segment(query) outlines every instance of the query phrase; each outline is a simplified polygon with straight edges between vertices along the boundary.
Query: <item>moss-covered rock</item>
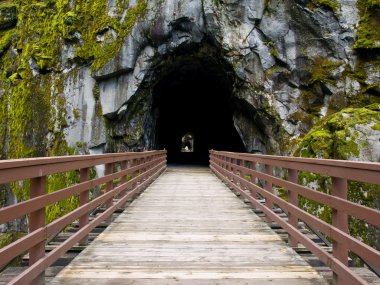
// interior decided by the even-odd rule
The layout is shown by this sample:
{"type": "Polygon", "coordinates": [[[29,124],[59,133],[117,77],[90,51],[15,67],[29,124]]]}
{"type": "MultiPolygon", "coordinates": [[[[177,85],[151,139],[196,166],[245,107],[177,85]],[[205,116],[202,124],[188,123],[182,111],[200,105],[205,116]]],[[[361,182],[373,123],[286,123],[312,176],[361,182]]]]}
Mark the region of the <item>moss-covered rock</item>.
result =
{"type": "MultiPolygon", "coordinates": [[[[110,5],[108,0],[75,1],[55,0],[34,1],[16,0],[11,3],[0,4],[0,159],[25,158],[39,156],[71,155],[75,153],[73,148],[68,145],[65,135],[65,130],[68,126],[67,101],[64,92],[65,75],[62,70],[75,64],[62,57],[66,45],[72,49],[72,60],[82,64],[92,64],[94,69],[99,68],[116,54],[120,48],[125,36],[131,31],[136,21],[142,18],[146,12],[146,0],[138,0],[134,5],[126,0],[117,1],[115,9],[111,16],[109,12],[110,5]],[[101,34],[103,40],[98,40],[101,34]]],[[[46,222],[49,222],[78,207],[78,198],[75,196],[48,206],[46,212],[46,222]]],[[[78,182],[80,174],[76,171],[48,176],[48,193],[61,189],[78,182]]],[[[19,202],[29,198],[29,181],[11,183],[10,187],[19,202]]],[[[6,191],[1,188],[0,195],[1,205],[4,205],[6,191]]],[[[99,98],[97,98],[97,114],[102,114],[99,98]]],[[[76,120],[80,113],[74,112],[76,120]]]]}
{"type": "Polygon", "coordinates": [[[375,104],[362,108],[347,108],[324,119],[322,123],[316,126],[305,136],[295,154],[296,156],[307,157],[342,159],[379,161],[380,157],[380,143],[376,138],[380,138],[380,133],[377,129],[380,122],[380,117],[379,104],[375,104]],[[370,154],[368,149],[373,150],[370,154]]]}
{"type": "MultiPolygon", "coordinates": [[[[374,104],[361,108],[351,108],[345,109],[324,119],[322,123],[316,126],[304,137],[295,153],[296,156],[317,158],[354,160],[358,160],[380,162],[380,104],[374,104]]],[[[380,199],[380,186],[350,181],[348,183],[348,200],[374,208],[378,207],[378,202],[380,199]]],[[[350,234],[372,246],[380,248],[380,245],[374,236],[378,236],[379,232],[376,228],[369,226],[364,222],[351,217],[350,216],[349,225],[350,234]]],[[[331,188],[332,184],[331,177],[327,177],[320,175],[311,173],[301,172],[299,176],[299,182],[313,189],[327,193],[331,193],[331,188]]],[[[300,200],[300,206],[304,209],[327,222],[331,222],[331,217],[332,209],[323,205],[302,197],[300,200]]]]}
{"type": "Polygon", "coordinates": [[[361,17],[357,31],[355,46],[355,48],[376,49],[380,48],[380,29],[378,28],[380,24],[380,1],[376,0],[358,0],[358,6],[360,10],[361,17]]]}
{"type": "Polygon", "coordinates": [[[11,45],[12,43],[13,37],[14,39],[15,31],[13,30],[7,30],[9,31],[1,32],[0,33],[0,57],[6,52],[11,45]]]}
{"type": "Polygon", "coordinates": [[[315,6],[320,6],[325,7],[332,10],[332,11],[337,12],[338,8],[339,10],[340,5],[339,1],[335,0],[313,0],[309,2],[309,7],[312,8],[315,6]]]}
{"type": "Polygon", "coordinates": [[[15,26],[17,22],[17,9],[16,5],[12,4],[0,4],[0,30],[4,30],[15,26]]]}
{"type": "Polygon", "coordinates": [[[318,82],[323,83],[336,84],[338,78],[336,73],[335,71],[344,63],[341,61],[333,61],[330,59],[326,57],[317,57],[313,59],[313,64],[310,69],[311,77],[309,83],[310,85],[315,83],[318,82]]]}

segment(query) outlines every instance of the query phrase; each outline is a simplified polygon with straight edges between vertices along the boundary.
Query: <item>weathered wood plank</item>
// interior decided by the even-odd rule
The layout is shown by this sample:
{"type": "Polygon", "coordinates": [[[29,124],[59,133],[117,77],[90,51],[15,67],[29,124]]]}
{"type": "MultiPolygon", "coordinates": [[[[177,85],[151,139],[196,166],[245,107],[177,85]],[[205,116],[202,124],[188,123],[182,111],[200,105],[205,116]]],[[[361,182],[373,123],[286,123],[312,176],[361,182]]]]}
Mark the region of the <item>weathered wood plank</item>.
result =
{"type": "Polygon", "coordinates": [[[53,279],[50,283],[67,285],[82,284],[190,284],[265,284],[325,284],[323,278],[314,271],[302,258],[283,242],[277,234],[255,214],[212,174],[199,168],[168,170],[160,177],[137,199],[87,248],[53,279]]]}

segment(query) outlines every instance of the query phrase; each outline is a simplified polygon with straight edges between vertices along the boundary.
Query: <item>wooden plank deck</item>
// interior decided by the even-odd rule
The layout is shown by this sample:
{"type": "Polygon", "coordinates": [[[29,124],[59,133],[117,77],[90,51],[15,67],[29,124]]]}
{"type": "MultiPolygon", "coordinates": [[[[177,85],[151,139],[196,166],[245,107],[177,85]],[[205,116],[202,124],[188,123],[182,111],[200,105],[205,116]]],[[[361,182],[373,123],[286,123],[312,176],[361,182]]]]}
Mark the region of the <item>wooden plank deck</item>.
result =
{"type": "Polygon", "coordinates": [[[200,284],[204,285],[213,284],[262,284],[325,284],[324,279],[287,245],[257,216],[206,168],[175,168],[167,170],[111,224],[101,235],[52,280],[50,284],[136,284],[169,284],[200,284]]]}

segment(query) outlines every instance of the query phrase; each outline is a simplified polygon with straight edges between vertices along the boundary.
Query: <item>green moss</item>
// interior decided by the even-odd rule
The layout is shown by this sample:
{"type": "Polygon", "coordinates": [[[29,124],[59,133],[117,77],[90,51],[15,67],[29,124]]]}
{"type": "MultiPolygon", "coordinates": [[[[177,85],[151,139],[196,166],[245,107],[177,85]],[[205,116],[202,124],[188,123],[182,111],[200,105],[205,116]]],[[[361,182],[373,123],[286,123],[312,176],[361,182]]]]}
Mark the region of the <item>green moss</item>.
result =
{"type": "Polygon", "coordinates": [[[2,30],[10,28],[15,26],[17,22],[17,7],[15,4],[5,3],[4,4],[0,4],[0,30],[2,30]]]}
{"type": "Polygon", "coordinates": [[[265,70],[265,75],[270,78],[275,74],[279,74],[279,73],[283,74],[287,76],[290,76],[290,72],[289,69],[276,65],[273,66],[269,68],[270,69],[265,70]]]}
{"type": "Polygon", "coordinates": [[[313,157],[328,158],[332,150],[332,135],[328,131],[324,130],[318,130],[309,133],[305,136],[301,145],[308,146],[306,147],[299,147],[299,156],[306,157],[313,157]]]}
{"type": "Polygon", "coordinates": [[[78,18],[77,14],[71,11],[70,11],[64,15],[63,21],[65,25],[70,26],[74,25],[78,20],[78,18]]]}
{"type": "Polygon", "coordinates": [[[11,30],[0,33],[0,57],[7,51],[11,44],[15,34],[15,32],[14,30],[11,30]]]}
{"type": "Polygon", "coordinates": [[[35,61],[38,67],[42,73],[61,70],[60,61],[61,50],[65,40],[74,43],[76,58],[87,61],[92,64],[92,70],[98,69],[115,56],[120,49],[124,39],[132,30],[135,23],[141,19],[145,15],[147,8],[147,0],[138,0],[137,4],[133,7],[127,7],[128,1],[124,0],[117,1],[118,6],[127,9],[127,15],[123,16],[124,9],[118,9],[119,14],[114,17],[108,16],[108,0],[90,1],[78,0],[70,4],[68,1],[60,0],[41,3],[37,3],[24,0],[15,0],[16,4],[20,6],[20,10],[17,28],[18,36],[18,40],[17,47],[22,53],[21,57],[27,61],[31,58],[35,61]],[[99,41],[98,36],[104,36],[104,40],[99,41]],[[115,33],[108,33],[112,30],[115,33]]]}
{"type": "Polygon", "coordinates": [[[82,4],[82,6],[77,6],[78,17],[88,23],[92,23],[83,33],[84,45],[76,49],[76,56],[86,60],[93,59],[91,67],[92,70],[96,70],[100,68],[111,59],[113,58],[120,49],[123,43],[124,38],[131,32],[133,27],[137,21],[141,20],[145,16],[147,9],[147,0],[138,0],[137,5],[133,7],[129,7],[126,16],[122,19],[120,16],[120,20],[106,16],[99,19],[98,15],[107,15],[107,7],[108,1],[103,0],[93,2],[93,4],[82,4]],[[119,35],[115,38],[110,34],[105,32],[111,29],[119,35]],[[104,42],[99,42],[97,38],[100,34],[105,36],[104,42]]]}
{"type": "Polygon", "coordinates": [[[353,156],[358,157],[360,153],[359,152],[359,147],[357,143],[353,140],[357,137],[357,133],[353,135],[347,134],[345,130],[341,130],[343,131],[336,131],[335,134],[334,142],[335,146],[335,150],[340,154],[340,159],[349,159],[353,156]]]}
{"type": "Polygon", "coordinates": [[[330,97],[330,100],[328,106],[327,115],[330,115],[340,111],[348,106],[348,101],[345,93],[341,92],[337,92],[330,97]]]}
{"type": "MultiPolygon", "coordinates": [[[[71,197],[60,201],[48,206],[45,208],[46,216],[46,223],[49,223],[54,220],[70,212],[78,207],[79,203],[77,196],[71,196],[71,197]]],[[[50,193],[62,189],[79,182],[79,171],[70,171],[70,172],[55,174],[48,177],[48,181],[47,183],[48,187],[47,192],[50,193]]]]}
{"type": "Polygon", "coordinates": [[[95,101],[95,113],[98,117],[102,117],[103,113],[102,107],[100,101],[100,88],[98,83],[96,82],[93,88],[93,94],[95,101]]]}
{"type": "Polygon", "coordinates": [[[380,103],[380,98],[379,94],[380,86],[378,82],[368,84],[367,75],[367,71],[371,70],[375,70],[380,68],[380,55],[369,51],[365,53],[360,53],[356,62],[354,69],[351,69],[347,64],[345,71],[343,72],[343,76],[352,79],[360,84],[360,90],[355,90],[349,91],[345,94],[346,106],[357,107],[361,107],[369,105],[375,103],[380,103]]]}
{"type": "MultiPolygon", "coordinates": [[[[299,172],[299,183],[306,186],[310,187],[310,188],[327,194],[331,194],[331,178],[321,175],[313,173],[305,172],[299,172]]],[[[299,206],[308,212],[325,221],[331,224],[332,216],[332,210],[331,208],[304,197],[300,195],[299,202],[299,206]]]]}
{"type": "MultiPolygon", "coordinates": [[[[63,94],[63,89],[65,77],[61,72],[63,68],[61,61],[62,47],[67,42],[74,46],[76,56],[75,60],[81,59],[80,63],[92,64],[92,70],[98,69],[116,55],[122,45],[124,39],[131,31],[136,22],[143,18],[147,9],[147,0],[138,0],[134,7],[129,6],[129,0],[117,0],[116,16],[112,18],[108,14],[108,0],[89,1],[79,0],[72,1],[60,0],[49,0],[41,2],[22,0],[16,0],[9,4],[1,4],[0,8],[6,5],[17,6],[18,12],[16,27],[0,32],[0,153],[0,158],[23,158],[39,156],[71,155],[75,153],[74,148],[69,147],[65,139],[64,130],[67,126],[66,100],[63,94]],[[99,40],[99,36],[103,36],[103,40],[99,40]],[[34,70],[37,66],[39,74],[34,70]]],[[[52,192],[78,182],[78,172],[69,172],[48,177],[48,192],[52,192]]],[[[48,222],[69,211],[77,206],[77,197],[72,198],[49,206],[47,210],[47,218],[48,222]]],[[[29,181],[20,181],[10,185],[18,200],[25,200],[29,198],[29,181]]],[[[96,113],[101,116],[102,112],[99,100],[99,87],[93,89],[96,102],[96,113]]],[[[78,110],[74,109],[74,115],[77,119],[80,115],[78,110]]]]}
{"type": "Polygon", "coordinates": [[[272,41],[268,41],[267,40],[266,45],[269,47],[271,55],[275,58],[277,59],[279,58],[279,54],[273,42],[272,41]]]}
{"type": "Polygon", "coordinates": [[[353,156],[358,158],[359,154],[359,149],[356,140],[359,134],[355,130],[355,126],[361,124],[365,125],[370,124],[378,125],[380,121],[380,111],[376,110],[379,104],[374,104],[363,108],[348,108],[341,111],[326,118],[318,125],[313,128],[304,138],[295,154],[295,155],[305,157],[315,157],[341,159],[348,159],[353,156]]]}
{"type": "Polygon", "coordinates": [[[308,112],[309,114],[318,115],[322,106],[322,100],[320,100],[318,95],[314,92],[311,90],[301,90],[301,92],[298,101],[300,103],[300,107],[308,112]]]}
{"type": "Polygon", "coordinates": [[[76,108],[74,108],[73,111],[74,118],[77,120],[79,120],[81,116],[80,115],[80,110],[76,108]]]}
{"type": "Polygon", "coordinates": [[[103,116],[103,112],[101,104],[99,100],[98,99],[95,103],[95,113],[98,117],[102,117],[103,116]]]}
{"type": "MultiPolygon", "coordinates": [[[[367,148],[367,141],[359,140],[359,132],[354,128],[358,125],[373,125],[373,129],[380,131],[380,104],[374,104],[361,108],[347,108],[324,119],[320,124],[316,126],[304,137],[295,153],[296,156],[341,159],[349,159],[360,156],[359,143],[362,148],[367,148]]],[[[348,182],[348,200],[374,208],[376,202],[380,197],[380,186],[350,181],[348,182]]],[[[376,230],[364,222],[354,218],[350,217],[349,224],[350,234],[372,246],[376,246],[376,230]]],[[[301,172],[299,176],[299,183],[326,193],[330,193],[331,189],[331,178],[312,173],[301,172]]],[[[325,206],[316,202],[302,197],[300,200],[300,206],[310,213],[328,222],[331,222],[331,208],[325,206]]]]}
{"type": "Polygon", "coordinates": [[[21,79],[20,75],[17,73],[12,74],[9,78],[8,78],[12,84],[16,85],[18,81],[19,80],[21,79]]]}
{"type": "Polygon", "coordinates": [[[377,0],[358,0],[358,6],[360,13],[361,18],[359,24],[357,31],[356,38],[357,38],[354,47],[357,48],[363,48],[367,49],[380,48],[380,31],[378,28],[380,24],[380,2],[377,0]]]}
{"type": "Polygon", "coordinates": [[[340,67],[343,63],[342,61],[331,61],[330,59],[323,57],[316,57],[318,58],[314,58],[313,64],[310,70],[311,76],[309,83],[310,85],[319,82],[332,84],[336,85],[336,79],[333,73],[336,69],[340,67]]]}
{"type": "Polygon", "coordinates": [[[332,10],[335,14],[337,12],[341,5],[338,0],[311,0],[309,3],[309,7],[312,11],[316,6],[320,6],[325,7],[332,10]]]}
{"type": "Polygon", "coordinates": [[[93,88],[93,95],[95,100],[99,100],[100,98],[100,88],[98,83],[96,82],[93,88]]]}

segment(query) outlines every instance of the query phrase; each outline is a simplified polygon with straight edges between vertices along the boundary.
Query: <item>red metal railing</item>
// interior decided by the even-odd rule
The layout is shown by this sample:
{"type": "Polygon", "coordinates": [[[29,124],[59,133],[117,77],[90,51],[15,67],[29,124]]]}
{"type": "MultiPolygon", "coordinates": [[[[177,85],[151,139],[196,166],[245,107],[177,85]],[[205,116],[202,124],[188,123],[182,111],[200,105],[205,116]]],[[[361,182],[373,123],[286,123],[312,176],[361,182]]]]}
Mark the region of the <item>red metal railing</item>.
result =
{"type": "Polygon", "coordinates": [[[44,270],[77,243],[86,244],[88,234],[103,221],[110,217],[117,209],[121,207],[132,197],[144,189],[158,176],[166,169],[166,151],[149,151],[151,152],[109,154],[43,158],[0,161],[0,185],[21,180],[30,179],[30,199],[4,208],[0,209],[0,224],[6,223],[25,215],[29,215],[29,233],[24,237],[1,249],[0,250],[0,268],[16,257],[28,251],[29,255],[29,267],[8,284],[39,284],[44,279],[44,270]],[[70,197],[74,195],[79,195],[80,206],[74,210],[50,223],[45,225],[45,207],[49,205],[70,197]],[[80,183],[76,184],[52,193],[46,194],[46,178],[50,175],[73,170],[80,170],[80,183]],[[48,238],[60,231],[76,220],[79,220],[79,230],[59,246],[45,255],[45,243],[48,238]],[[105,164],[105,176],[90,180],[89,173],[91,167],[105,164]],[[91,189],[102,184],[106,184],[105,193],[91,200],[89,195],[91,189]],[[89,221],[89,213],[100,205],[105,205],[106,210],[91,221],[89,221]],[[113,200],[116,195],[119,200],[115,204],[113,200]],[[116,179],[120,180],[115,187],[113,183],[116,179]],[[114,172],[115,167],[118,171],[114,172]]]}
{"type": "Polygon", "coordinates": [[[380,164],[359,162],[331,160],[298,158],[213,151],[210,151],[210,167],[217,176],[236,191],[251,202],[253,206],[263,210],[268,219],[277,223],[289,233],[289,245],[294,246],[301,243],[333,270],[335,282],[339,284],[368,284],[348,267],[348,251],[352,252],[368,263],[380,269],[380,252],[350,235],[348,229],[348,215],[352,216],[380,228],[380,211],[352,202],[347,200],[347,181],[350,180],[380,185],[380,164]],[[332,190],[331,195],[308,188],[297,183],[299,171],[308,172],[329,176],[332,178],[332,190]],[[332,225],[321,220],[298,207],[299,195],[332,208],[332,225]],[[298,224],[299,220],[315,228],[333,240],[333,250],[331,254],[319,246],[299,231],[298,224]],[[273,193],[273,185],[287,189],[287,201],[279,197],[273,193]],[[274,204],[288,213],[288,220],[284,220],[273,211],[274,204]],[[273,171],[274,167],[281,169],[283,173],[287,172],[287,180],[274,176],[273,171]],[[258,200],[258,194],[266,200],[262,205],[258,200]],[[264,187],[259,187],[258,178],[263,182],[264,187]],[[245,178],[250,176],[250,182],[245,178]],[[261,168],[265,171],[257,171],[261,168]]]}

